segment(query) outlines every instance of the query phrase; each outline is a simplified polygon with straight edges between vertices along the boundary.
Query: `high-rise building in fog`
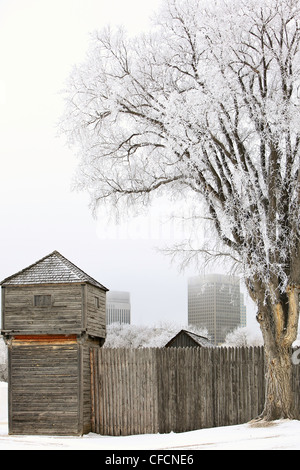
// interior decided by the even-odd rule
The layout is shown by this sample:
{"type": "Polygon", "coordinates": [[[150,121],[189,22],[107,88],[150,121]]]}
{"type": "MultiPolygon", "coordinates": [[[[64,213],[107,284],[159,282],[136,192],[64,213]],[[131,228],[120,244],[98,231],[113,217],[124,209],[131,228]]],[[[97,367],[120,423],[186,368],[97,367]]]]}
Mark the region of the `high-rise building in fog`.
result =
{"type": "Polygon", "coordinates": [[[247,315],[246,306],[244,302],[244,294],[242,293],[240,293],[240,326],[242,327],[246,327],[247,323],[247,315]]]}
{"type": "Polygon", "coordinates": [[[108,291],[106,294],[106,324],[119,323],[126,323],[130,324],[131,320],[131,314],[130,293],[121,291],[108,291]]]}
{"type": "Polygon", "coordinates": [[[240,292],[240,281],[238,277],[228,276],[217,274],[191,277],[188,282],[188,323],[194,325],[201,327],[206,328],[211,339],[216,345],[224,342],[226,335],[237,327],[246,325],[246,310],[244,304],[242,295],[240,292]]]}

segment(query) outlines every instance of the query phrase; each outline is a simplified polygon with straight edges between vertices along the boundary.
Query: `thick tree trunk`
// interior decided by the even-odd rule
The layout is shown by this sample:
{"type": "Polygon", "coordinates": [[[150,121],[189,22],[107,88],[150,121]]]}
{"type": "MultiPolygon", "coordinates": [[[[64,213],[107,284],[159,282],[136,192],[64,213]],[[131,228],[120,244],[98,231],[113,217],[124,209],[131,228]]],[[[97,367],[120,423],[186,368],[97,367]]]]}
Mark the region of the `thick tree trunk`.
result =
{"type": "MultiPolygon", "coordinates": [[[[286,293],[281,295],[277,303],[269,301],[258,301],[259,311],[257,318],[261,328],[264,340],[264,344],[266,369],[266,383],[265,406],[260,418],[270,421],[280,419],[299,419],[299,412],[295,406],[295,399],[293,389],[293,382],[292,345],[297,336],[299,313],[299,287],[292,286],[288,288],[286,293]]],[[[260,291],[260,298],[263,299],[262,293],[264,292],[260,291]]]]}
{"type": "Polygon", "coordinates": [[[295,408],[295,401],[292,386],[292,373],[291,348],[279,348],[271,353],[266,350],[265,354],[266,360],[266,384],[265,407],[260,417],[268,421],[280,419],[299,419],[299,414],[295,408]]]}

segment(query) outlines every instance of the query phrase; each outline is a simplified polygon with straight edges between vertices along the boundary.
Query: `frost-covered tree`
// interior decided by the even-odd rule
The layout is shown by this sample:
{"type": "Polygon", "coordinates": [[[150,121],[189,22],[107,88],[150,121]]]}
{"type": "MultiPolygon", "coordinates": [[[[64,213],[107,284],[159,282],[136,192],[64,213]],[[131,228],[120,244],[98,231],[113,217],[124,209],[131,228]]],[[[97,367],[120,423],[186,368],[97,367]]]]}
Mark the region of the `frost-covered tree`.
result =
{"type": "Polygon", "coordinates": [[[300,83],[299,69],[300,63],[299,43],[300,0],[166,0],[151,32],[135,38],[129,37],[121,30],[113,33],[108,29],[95,34],[85,62],[73,69],[68,86],[66,110],[61,126],[70,143],[77,147],[81,159],[78,174],[78,187],[89,191],[94,208],[103,203],[118,209],[121,214],[129,207],[146,206],[155,195],[165,194],[192,202],[199,210],[194,219],[200,230],[204,219],[210,225],[209,240],[202,246],[183,244],[181,248],[188,258],[192,255],[224,256],[235,261],[241,270],[250,295],[257,305],[257,317],[264,339],[267,369],[267,387],[265,407],[262,416],[268,419],[296,417],[291,385],[291,346],[297,335],[300,279],[300,248],[299,229],[300,177],[299,169],[300,119],[299,113],[300,83]],[[208,244],[213,239],[218,239],[219,246],[208,244]]]}
{"type": "Polygon", "coordinates": [[[229,346],[233,347],[235,346],[240,347],[259,346],[263,346],[263,339],[260,333],[254,333],[253,330],[247,327],[238,327],[233,331],[227,334],[225,340],[224,346],[229,346]]]}
{"type": "Polygon", "coordinates": [[[107,335],[104,347],[107,348],[151,348],[156,347],[160,348],[165,346],[171,339],[183,329],[187,329],[195,334],[206,337],[208,336],[207,330],[193,326],[186,326],[175,323],[168,323],[164,322],[157,325],[136,325],[115,323],[107,326],[107,335]]]}

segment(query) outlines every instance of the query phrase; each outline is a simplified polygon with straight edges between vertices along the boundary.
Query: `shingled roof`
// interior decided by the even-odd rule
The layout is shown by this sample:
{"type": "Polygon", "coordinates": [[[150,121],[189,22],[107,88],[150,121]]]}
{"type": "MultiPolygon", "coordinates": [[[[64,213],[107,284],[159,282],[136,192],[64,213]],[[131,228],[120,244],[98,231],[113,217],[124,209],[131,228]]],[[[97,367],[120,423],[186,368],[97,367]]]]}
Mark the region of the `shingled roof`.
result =
{"type": "Polygon", "coordinates": [[[196,345],[200,347],[213,347],[213,345],[209,340],[208,338],[201,336],[189,331],[183,329],[183,330],[180,331],[164,346],[167,347],[171,346],[174,341],[180,336],[182,335],[186,335],[191,338],[196,345]]]}
{"type": "Polygon", "coordinates": [[[189,331],[184,330],[185,333],[189,336],[200,346],[207,347],[211,347],[213,346],[211,342],[210,342],[208,338],[201,336],[189,331]]]}
{"type": "Polygon", "coordinates": [[[44,257],[33,264],[11,276],[3,280],[0,285],[4,286],[13,285],[24,285],[33,284],[74,283],[83,282],[91,284],[107,291],[108,289],[80,269],[57,251],[55,251],[44,257]]]}

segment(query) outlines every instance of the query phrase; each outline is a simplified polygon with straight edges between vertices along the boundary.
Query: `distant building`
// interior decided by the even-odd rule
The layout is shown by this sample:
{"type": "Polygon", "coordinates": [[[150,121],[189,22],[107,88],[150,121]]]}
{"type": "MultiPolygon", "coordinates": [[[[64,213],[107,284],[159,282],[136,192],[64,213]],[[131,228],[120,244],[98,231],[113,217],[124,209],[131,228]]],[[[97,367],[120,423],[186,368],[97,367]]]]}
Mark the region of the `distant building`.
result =
{"type": "Polygon", "coordinates": [[[130,293],[121,291],[108,291],[106,297],[106,324],[119,323],[124,323],[131,324],[131,314],[130,293]]]}
{"type": "Polygon", "coordinates": [[[215,274],[191,277],[188,282],[188,323],[203,328],[207,328],[209,336],[212,338],[212,342],[217,345],[223,342],[227,334],[243,324],[245,327],[246,317],[246,310],[240,290],[240,281],[238,277],[215,274]]]}
{"type": "Polygon", "coordinates": [[[247,315],[246,306],[244,302],[244,294],[240,293],[240,326],[242,327],[246,327],[247,325],[247,315]]]}
{"type": "Polygon", "coordinates": [[[165,346],[166,348],[175,347],[212,347],[213,345],[207,338],[196,334],[186,330],[182,330],[172,338],[165,346]]]}

